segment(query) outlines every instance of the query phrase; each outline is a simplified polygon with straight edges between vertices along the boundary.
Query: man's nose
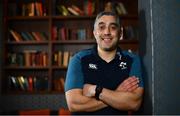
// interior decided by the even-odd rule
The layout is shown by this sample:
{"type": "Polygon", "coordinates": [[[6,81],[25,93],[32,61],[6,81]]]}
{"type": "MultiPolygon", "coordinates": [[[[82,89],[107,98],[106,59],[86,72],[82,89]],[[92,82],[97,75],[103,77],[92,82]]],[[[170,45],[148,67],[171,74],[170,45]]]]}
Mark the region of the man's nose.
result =
{"type": "Polygon", "coordinates": [[[110,28],[107,27],[104,31],[104,34],[110,34],[110,28]]]}

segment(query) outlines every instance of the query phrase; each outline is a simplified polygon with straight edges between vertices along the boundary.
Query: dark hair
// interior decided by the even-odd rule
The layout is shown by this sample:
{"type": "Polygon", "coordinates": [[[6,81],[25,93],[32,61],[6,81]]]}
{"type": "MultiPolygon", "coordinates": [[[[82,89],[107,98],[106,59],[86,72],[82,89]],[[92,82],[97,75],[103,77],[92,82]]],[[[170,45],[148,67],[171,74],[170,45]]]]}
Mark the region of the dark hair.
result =
{"type": "Polygon", "coordinates": [[[119,17],[115,12],[111,12],[103,11],[104,12],[99,12],[101,13],[97,14],[94,24],[94,28],[95,26],[95,25],[98,19],[105,15],[109,16],[113,16],[117,19],[116,20],[117,23],[119,27],[120,25],[120,21],[119,17]]]}

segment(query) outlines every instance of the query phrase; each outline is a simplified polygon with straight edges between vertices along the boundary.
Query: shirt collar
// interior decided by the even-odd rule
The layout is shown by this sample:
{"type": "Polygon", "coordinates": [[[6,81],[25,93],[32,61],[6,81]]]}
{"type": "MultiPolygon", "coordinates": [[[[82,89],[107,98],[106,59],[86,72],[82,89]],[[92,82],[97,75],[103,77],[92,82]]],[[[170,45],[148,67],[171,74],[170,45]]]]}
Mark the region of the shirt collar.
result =
{"type": "MultiPolygon", "coordinates": [[[[93,54],[94,54],[96,59],[98,60],[102,60],[100,56],[98,54],[97,47],[97,43],[93,48],[93,54]]],[[[117,47],[117,49],[115,59],[120,59],[121,60],[123,53],[122,55],[122,51],[120,47],[117,47]]]]}

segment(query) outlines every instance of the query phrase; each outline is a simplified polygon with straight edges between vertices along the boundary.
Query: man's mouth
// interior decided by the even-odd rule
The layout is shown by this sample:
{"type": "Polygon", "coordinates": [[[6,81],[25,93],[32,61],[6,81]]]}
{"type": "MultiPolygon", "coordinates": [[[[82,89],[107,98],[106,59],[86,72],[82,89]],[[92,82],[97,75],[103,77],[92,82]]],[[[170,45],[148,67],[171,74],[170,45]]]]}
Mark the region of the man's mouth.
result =
{"type": "Polygon", "coordinates": [[[101,39],[103,40],[103,41],[108,43],[111,42],[112,38],[108,37],[105,37],[101,39]]]}

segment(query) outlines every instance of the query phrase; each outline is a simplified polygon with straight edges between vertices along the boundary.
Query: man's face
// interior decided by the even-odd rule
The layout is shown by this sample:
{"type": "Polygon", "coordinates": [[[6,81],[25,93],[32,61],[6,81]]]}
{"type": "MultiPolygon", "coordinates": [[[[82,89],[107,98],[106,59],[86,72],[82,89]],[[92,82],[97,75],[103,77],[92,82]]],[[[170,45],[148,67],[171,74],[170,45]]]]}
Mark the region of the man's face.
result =
{"type": "Polygon", "coordinates": [[[94,31],[93,32],[97,42],[98,46],[101,50],[108,51],[110,51],[115,50],[118,45],[119,39],[119,32],[120,30],[116,21],[116,18],[113,16],[105,15],[101,17],[100,17],[96,23],[94,29],[94,31]]]}

